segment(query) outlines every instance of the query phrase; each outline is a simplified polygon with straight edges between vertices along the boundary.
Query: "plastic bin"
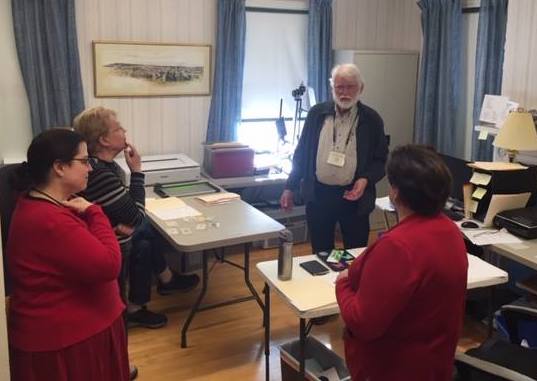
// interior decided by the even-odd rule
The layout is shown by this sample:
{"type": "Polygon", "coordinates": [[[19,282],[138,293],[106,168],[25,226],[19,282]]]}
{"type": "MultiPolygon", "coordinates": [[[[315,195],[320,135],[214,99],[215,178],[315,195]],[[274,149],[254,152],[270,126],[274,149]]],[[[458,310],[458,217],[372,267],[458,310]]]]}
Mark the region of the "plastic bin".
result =
{"type": "Polygon", "coordinates": [[[312,369],[308,367],[308,359],[314,359],[319,364],[322,371],[326,370],[330,368],[335,368],[341,381],[350,381],[351,378],[345,365],[345,361],[334,352],[328,348],[314,337],[307,337],[304,351],[306,363],[304,380],[300,378],[299,367],[300,341],[297,340],[280,345],[280,353],[282,381],[301,381],[305,380],[314,381],[321,381],[318,375],[312,369]]]}

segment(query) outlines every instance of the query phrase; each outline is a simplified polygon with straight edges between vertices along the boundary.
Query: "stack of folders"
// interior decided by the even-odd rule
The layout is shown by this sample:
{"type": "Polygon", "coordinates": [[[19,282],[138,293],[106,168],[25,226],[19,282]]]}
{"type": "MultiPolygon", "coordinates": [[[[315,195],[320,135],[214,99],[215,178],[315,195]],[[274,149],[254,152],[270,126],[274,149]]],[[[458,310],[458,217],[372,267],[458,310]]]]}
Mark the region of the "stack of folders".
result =
{"type": "Polygon", "coordinates": [[[235,193],[227,192],[219,192],[221,193],[216,193],[198,196],[196,198],[209,205],[213,205],[225,203],[235,200],[239,200],[241,196],[235,193]]]}

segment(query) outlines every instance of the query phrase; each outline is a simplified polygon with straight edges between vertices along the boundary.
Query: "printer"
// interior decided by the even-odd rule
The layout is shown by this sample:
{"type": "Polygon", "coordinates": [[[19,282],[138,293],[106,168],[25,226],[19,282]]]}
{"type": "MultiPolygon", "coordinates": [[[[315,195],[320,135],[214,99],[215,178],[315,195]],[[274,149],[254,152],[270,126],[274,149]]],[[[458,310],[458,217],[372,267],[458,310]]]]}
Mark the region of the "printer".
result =
{"type": "Polygon", "coordinates": [[[500,228],[506,228],[511,233],[518,236],[529,239],[537,238],[537,207],[530,207],[508,210],[500,212],[494,217],[493,221],[494,225],[500,228]]]}
{"type": "MultiPolygon", "coordinates": [[[[145,185],[153,185],[157,183],[165,183],[196,181],[201,178],[200,169],[200,165],[196,162],[184,154],[181,153],[177,154],[141,156],[142,166],[141,170],[145,175],[145,185]]],[[[124,158],[120,158],[115,160],[122,170],[125,184],[130,184],[130,170],[124,158]]]]}

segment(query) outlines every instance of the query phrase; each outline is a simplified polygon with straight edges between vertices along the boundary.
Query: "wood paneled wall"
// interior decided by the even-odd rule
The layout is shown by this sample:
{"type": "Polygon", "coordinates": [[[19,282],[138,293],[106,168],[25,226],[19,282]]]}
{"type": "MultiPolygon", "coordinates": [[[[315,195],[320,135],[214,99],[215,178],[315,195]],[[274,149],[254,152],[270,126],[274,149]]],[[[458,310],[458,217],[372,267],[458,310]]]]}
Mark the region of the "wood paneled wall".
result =
{"type": "Polygon", "coordinates": [[[505,57],[503,75],[502,93],[526,108],[537,108],[537,24],[537,2],[534,0],[517,0],[509,2],[505,57]]]}
{"type": "Polygon", "coordinates": [[[183,152],[197,160],[201,159],[201,144],[205,139],[210,100],[210,96],[115,98],[94,98],[92,40],[101,40],[164,42],[212,45],[213,65],[216,27],[216,0],[76,0],[77,27],[82,75],[86,107],[101,105],[116,110],[123,125],[128,131],[128,137],[138,148],[142,154],[158,154],[183,152]]]}
{"type": "Polygon", "coordinates": [[[374,50],[421,50],[421,42],[420,9],[416,4],[416,0],[334,0],[333,45],[335,49],[374,50]]]}

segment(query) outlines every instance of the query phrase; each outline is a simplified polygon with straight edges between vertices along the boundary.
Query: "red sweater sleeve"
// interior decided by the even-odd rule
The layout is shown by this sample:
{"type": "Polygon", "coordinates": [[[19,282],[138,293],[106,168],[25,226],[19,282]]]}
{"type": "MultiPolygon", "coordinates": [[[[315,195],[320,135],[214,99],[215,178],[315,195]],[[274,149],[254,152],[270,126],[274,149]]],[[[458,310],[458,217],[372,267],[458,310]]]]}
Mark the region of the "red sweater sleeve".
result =
{"type": "Polygon", "coordinates": [[[49,259],[61,273],[61,275],[78,283],[91,283],[112,280],[118,277],[121,265],[121,254],[118,242],[106,216],[98,205],[91,205],[81,218],[87,222],[87,227],[73,215],[69,214],[60,223],[54,224],[54,228],[50,230],[49,241],[55,253],[49,259]]]}
{"type": "Polygon", "coordinates": [[[372,340],[383,335],[393,322],[396,317],[405,306],[416,288],[418,282],[417,277],[413,270],[407,249],[396,242],[386,239],[378,243],[367,255],[363,260],[356,263],[357,266],[349,271],[349,278],[338,281],[336,285],[336,295],[342,317],[347,327],[356,338],[366,341],[372,340]],[[353,285],[357,285],[353,290],[353,285]]]}

